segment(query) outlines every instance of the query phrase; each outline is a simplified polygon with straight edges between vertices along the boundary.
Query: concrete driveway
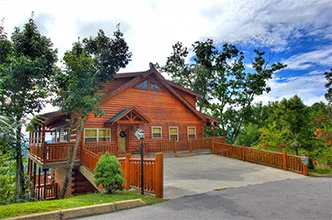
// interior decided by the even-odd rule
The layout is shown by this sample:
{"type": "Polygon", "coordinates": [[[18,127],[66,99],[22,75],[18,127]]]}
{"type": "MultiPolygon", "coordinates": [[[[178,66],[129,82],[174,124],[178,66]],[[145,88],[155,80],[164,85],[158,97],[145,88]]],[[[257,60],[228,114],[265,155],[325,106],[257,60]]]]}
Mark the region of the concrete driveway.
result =
{"type": "Polygon", "coordinates": [[[191,195],[204,193],[215,190],[233,187],[237,187],[264,183],[274,181],[289,179],[304,178],[304,176],[299,174],[288,171],[255,164],[212,154],[211,154],[186,157],[164,158],[164,198],[172,199],[191,195]]]}

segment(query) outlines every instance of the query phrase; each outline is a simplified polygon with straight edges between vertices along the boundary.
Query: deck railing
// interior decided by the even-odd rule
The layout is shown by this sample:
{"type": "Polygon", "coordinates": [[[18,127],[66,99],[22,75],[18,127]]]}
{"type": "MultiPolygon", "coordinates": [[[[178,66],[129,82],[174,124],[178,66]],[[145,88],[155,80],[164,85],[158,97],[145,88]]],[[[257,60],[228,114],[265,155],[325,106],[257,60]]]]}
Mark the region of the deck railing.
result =
{"type": "Polygon", "coordinates": [[[304,169],[304,165],[302,165],[302,158],[299,156],[289,155],[285,152],[276,152],[270,151],[251,148],[249,147],[232,145],[221,142],[216,141],[214,144],[214,148],[213,153],[224,156],[241,160],[269,166],[291,171],[302,174],[308,175],[306,167],[304,169]]]}
{"type": "Polygon", "coordinates": [[[37,186],[35,188],[35,195],[36,199],[53,199],[57,198],[58,192],[58,184],[56,183],[52,183],[50,184],[43,185],[37,186]],[[46,185],[46,190],[45,188],[46,185]],[[46,191],[46,195],[45,193],[46,191]]]}
{"type": "Polygon", "coordinates": [[[187,151],[191,152],[194,150],[199,150],[208,149],[212,150],[212,142],[215,141],[223,142],[225,139],[225,137],[209,137],[207,138],[191,139],[188,141],[180,141],[170,140],[162,141],[164,140],[148,141],[144,141],[144,152],[147,153],[169,152],[178,153],[176,152],[183,151],[187,151]]]}
{"type": "MultiPolygon", "coordinates": [[[[157,153],[155,158],[144,158],[144,174],[145,172],[144,181],[144,191],[147,192],[154,193],[156,197],[161,198],[163,197],[163,154],[157,153]]],[[[118,158],[126,181],[125,188],[137,188],[135,189],[141,188],[140,163],[141,165],[140,158],[131,158],[130,154],[126,154],[126,158],[118,158]]],[[[81,161],[84,166],[93,173],[96,167],[96,165],[99,159],[105,152],[101,152],[95,153],[86,148],[82,148],[82,154],[81,161]]]]}
{"type": "Polygon", "coordinates": [[[103,153],[104,152],[99,152],[98,154],[93,152],[86,148],[83,148],[82,151],[81,157],[81,161],[82,165],[83,165],[93,173],[96,167],[96,165],[99,159],[103,153]]]}
{"type": "Polygon", "coordinates": [[[109,142],[88,142],[84,143],[84,148],[85,148],[97,154],[99,152],[104,152],[102,153],[108,152],[111,154],[109,155],[114,155],[118,156],[118,149],[115,142],[111,142],[107,141],[109,142]]]}
{"type": "MultiPolygon", "coordinates": [[[[44,144],[38,143],[30,143],[29,145],[30,151],[29,149],[29,154],[42,162],[51,162],[62,161],[67,160],[67,154],[68,144],[67,142],[51,143],[47,143],[45,142],[44,144]]],[[[76,157],[76,158],[80,158],[80,153],[78,150],[76,157]]],[[[70,143],[69,147],[73,147],[75,143],[70,143]]]]}

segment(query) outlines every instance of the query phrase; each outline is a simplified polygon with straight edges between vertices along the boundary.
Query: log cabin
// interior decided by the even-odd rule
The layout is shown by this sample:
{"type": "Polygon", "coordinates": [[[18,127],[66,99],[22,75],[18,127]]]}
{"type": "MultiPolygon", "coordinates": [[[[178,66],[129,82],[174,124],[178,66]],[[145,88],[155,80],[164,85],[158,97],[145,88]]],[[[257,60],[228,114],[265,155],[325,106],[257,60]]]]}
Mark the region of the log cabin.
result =
{"type": "MultiPolygon", "coordinates": [[[[97,190],[80,169],[84,164],[92,172],[96,162],[86,158],[87,152],[99,153],[108,151],[112,155],[121,156],[127,153],[135,153],[139,152],[140,141],[135,137],[135,132],[139,129],[145,130],[144,149],[145,153],[165,152],[169,151],[174,152],[192,149],[191,140],[203,140],[205,126],[209,126],[212,121],[218,121],[211,117],[196,110],[196,102],[200,95],[165,79],[154,67],[142,72],[120,73],[116,74],[113,80],[105,84],[100,92],[106,94],[100,104],[105,114],[100,117],[94,117],[92,113],[85,122],[76,158],[72,181],[66,195],[67,197],[97,190]]],[[[30,133],[30,138],[28,171],[33,187],[37,199],[56,198],[63,182],[66,171],[65,167],[67,155],[67,147],[73,146],[76,136],[75,131],[68,133],[68,117],[59,111],[39,115],[35,118],[41,122],[36,127],[35,131],[30,133]]],[[[203,148],[202,143],[197,148],[203,148]]]]}

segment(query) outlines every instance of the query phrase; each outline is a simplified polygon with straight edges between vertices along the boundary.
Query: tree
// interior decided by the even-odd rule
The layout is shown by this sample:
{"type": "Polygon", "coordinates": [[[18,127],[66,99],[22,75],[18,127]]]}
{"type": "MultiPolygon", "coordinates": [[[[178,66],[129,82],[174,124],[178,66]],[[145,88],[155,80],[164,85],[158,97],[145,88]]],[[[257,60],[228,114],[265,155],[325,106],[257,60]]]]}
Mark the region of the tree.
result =
{"type": "Polygon", "coordinates": [[[332,67],[329,72],[325,72],[324,74],[327,81],[328,81],[325,85],[325,86],[327,89],[328,90],[326,94],[325,95],[326,100],[328,101],[329,105],[331,105],[332,101],[332,67]]]}
{"type": "Polygon", "coordinates": [[[53,103],[61,108],[61,111],[69,116],[69,134],[76,129],[76,140],[74,146],[68,153],[67,172],[60,198],[64,198],[70,179],[78,146],[80,141],[84,122],[92,112],[96,117],[104,114],[99,104],[103,95],[98,92],[105,82],[112,80],[117,71],[127,65],[131,57],[128,46],[123,37],[123,33],[118,29],[114,34],[114,38],[107,37],[101,29],[95,38],[90,37],[74,43],[72,50],[67,52],[64,57],[65,70],[57,76],[55,83],[57,96],[53,103]]]}
{"type": "Polygon", "coordinates": [[[198,101],[199,109],[209,113],[221,121],[220,127],[216,127],[216,133],[227,137],[229,142],[234,142],[241,129],[246,116],[246,113],[252,104],[254,97],[270,91],[266,83],[267,80],[272,78],[272,73],[287,66],[279,62],[271,64],[263,58],[264,52],[257,50],[254,51],[256,55],[251,64],[253,71],[249,72],[246,68],[244,54],[233,45],[225,43],[221,48],[217,48],[214,44],[213,40],[209,39],[204,42],[195,42],[193,45],[193,50],[195,54],[193,57],[193,62],[187,63],[185,61],[189,53],[179,42],[173,46],[173,52],[171,56],[167,58],[166,64],[161,70],[167,71],[175,82],[185,87],[193,90],[197,92],[203,97],[198,101]]]}
{"type": "Polygon", "coordinates": [[[195,63],[186,63],[185,61],[189,53],[187,48],[183,46],[181,42],[177,42],[176,44],[172,46],[173,52],[171,56],[167,58],[166,66],[161,67],[161,70],[171,75],[172,81],[201,95],[201,97],[197,102],[199,110],[202,111],[208,101],[212,99],[211,95],[212,91],[212,85],[213,79],[212,66],[208,64],[204,65],[195,65],[198,63],[202,62],[199,55],[202,54],[203,57],[203,52],[205,47],[210,49],[210,53],[214,53],[213,48],[213,41],[209,39],[205,42],[198,42],[198,41],[193,44],[194,51],[198,55],[194,59],[195,63]]]}
{"type": "Polygon", "coordinates": [[[3,28],[1,29],[0,48],[0,92],[0,112],[8,118],[12,118],[12,124],[15,128],[15,144],[11,145],[15,148],[16,170],[16,187],[15,194],[16,200],[23,198],[25,191],[25,184],[24,171],[22,157],[23,139],[22,132],[22,128],[28,115],[40,111],[45,103],[45,98],[50,95],[49,85],[50,79],[54,74],[53,68],[57,59],[56,50],[52,49],[52,44],[50,40],[40,34],[32,17],[24,26],[23,31],[16,27],[11,37],[11,41],[7,39],[7,35],[3,32],[3,28]]]}
{"type": "Polygon", "coordinates": [[[313,133],[310,128],[310,116],[308,107],[304,105],[301,99],[296,95],[294,97],[288,100],[284,98],[281,102],[274,102],[270,104],[272,109],[269,114],[266,124],[261,130],[261,140],[258,146],[271,150],[276,150],[280,151],[284,150],[293,153],[299,154],[299,150],[305,150],[310,151],[313,147],[314,138],[313,133]]]}
{"type": "Polygon", "coordinates": [[[102,185],[104,189],[110,193],[112,193],[117,190],[121,190],[123,189],[122,185],[125,181],[123,175],[118,159],[114,156],[110,156],[109,152],[106,152],[106,154],[102,155],[98,161],[96,167],[94,171],[95,183],[97,186],[102,185]]]}

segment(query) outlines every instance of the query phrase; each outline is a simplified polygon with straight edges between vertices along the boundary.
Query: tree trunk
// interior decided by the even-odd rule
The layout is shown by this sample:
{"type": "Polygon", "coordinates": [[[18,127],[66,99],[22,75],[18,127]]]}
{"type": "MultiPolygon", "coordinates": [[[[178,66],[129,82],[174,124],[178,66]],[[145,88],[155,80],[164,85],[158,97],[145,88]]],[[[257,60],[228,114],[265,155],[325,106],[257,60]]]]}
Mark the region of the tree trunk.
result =
{"type": "Polygon", "coordinates": [[[63,186],[60,196],[60,199],[62,199],[65,197],[67,189],[69,185],[71,178],[72,174],[72,170],[74,166],[74,162],[75,160],[78,147],[81,138],[81,134],[83,129],[84,118],[81,118],[79,122],[79,125],[77,131],[76,139],[75,144],[72,150],[72,152],[69,163],[67,163],[67,172],[63,186]]]}
{"type": "Polygon", "coordinates": [[[24,197],[25,189],[24,170],[22,156],[21,136],[21,125],[19,125],[16,129],[16,143],[15,147],[16,167],[16,175],[15,180],[16,184],[15,193],[15,200],[19,200],[23,198],[24,197]]]}

